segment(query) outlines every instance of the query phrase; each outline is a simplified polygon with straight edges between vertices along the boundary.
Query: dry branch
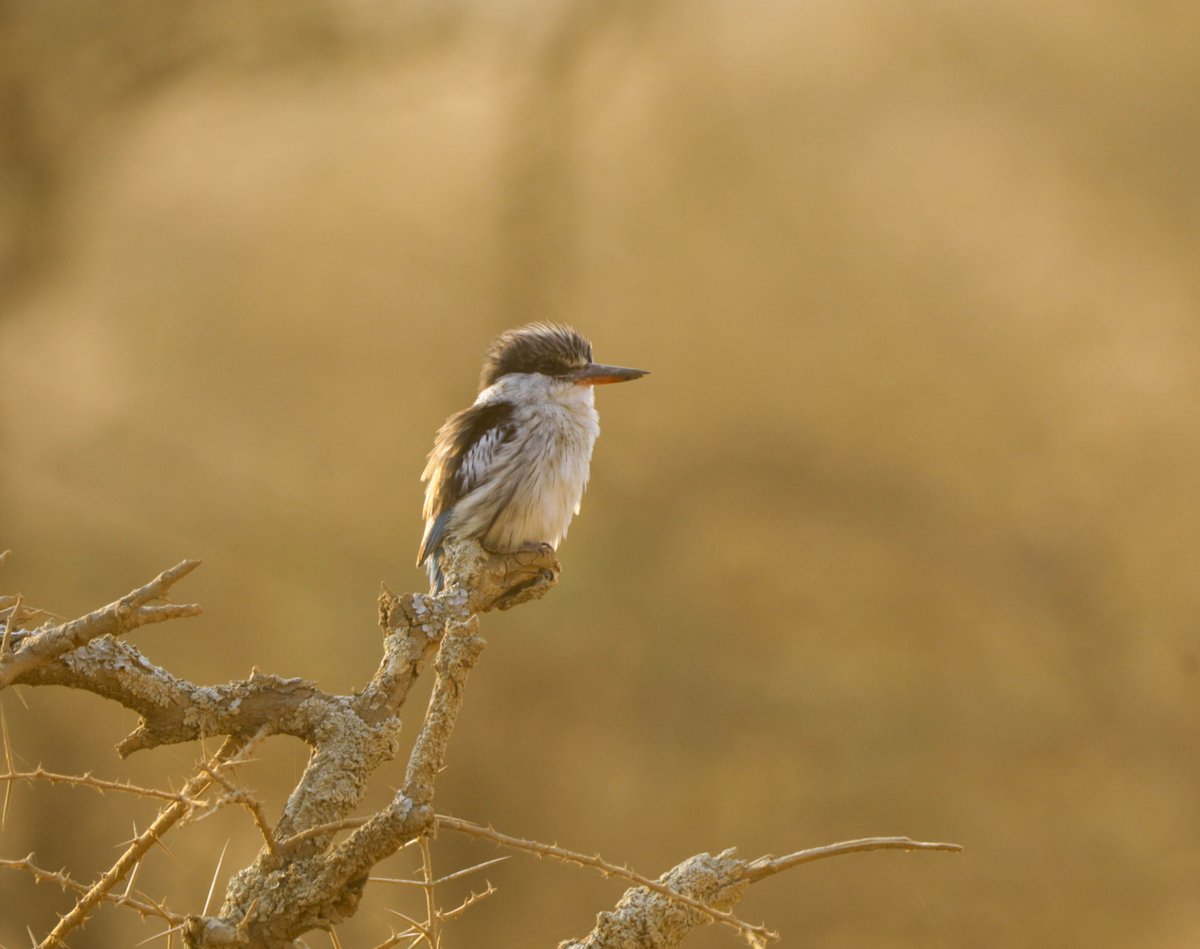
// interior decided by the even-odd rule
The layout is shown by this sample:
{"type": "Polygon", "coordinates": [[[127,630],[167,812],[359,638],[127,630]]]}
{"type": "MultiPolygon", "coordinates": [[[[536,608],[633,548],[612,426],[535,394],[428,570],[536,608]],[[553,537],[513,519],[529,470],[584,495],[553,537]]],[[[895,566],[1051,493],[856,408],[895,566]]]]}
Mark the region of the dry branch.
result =
{"type": "Polygon", "coordinates": [[[57,626],[40,628],[21,638],[15,649],[0,661],[0,688],[10,685],[27,673],[102,636],[119,634],[147,624],[198,615],[203,611],[197,604],[180,605],[174,604],[150,605],[154,600],[163,600],[176,582],[199,566],[199,561],[183,561],[122,598],[80,618],[57,626]]]}
{"type": "MultiPolygon", "coordinates": [[[[592,931],[583,938],[561,942],[558,949],[624,949],[631,946],[667,947],[676,945],[695,929],[710,923],[714,916],[710,908],[727,910],[741,899],[750,884],[804,863],[839,855],[889,849],[959,852],[962,848],[958,844],[916,841],[906,837],[877,837],[851,841],[805,850],[780,858],[765,856],[747,862],[737,857],[733,847],[713,856],[704,852],[688,858],[661,876],[654,887],[641,886],[627,890],[613,911],[600,912],[592,931]],[[682,901],[679,896],[686,896],[705,904],[703,909],[682,901]]],[[[755,926],[751,932],[742,931],[750,945],[758,947],[778,936],[755,926]]]]}
{"type": "Polygon", "coordinates": [[[600,858],[510,836],[434,811],[434,794],[469,677],[485,645],[477,614],[540,598],[556,583],[559,567],[549,546],[494,556],[469,540],[448,545],[443,565],[448,584],[440,596],[380,593],[383,659],[364,689],[352,695],[330,695],[311,682],[253,672],[246,679],[215,686],[199,686],[157,667],[117,635],[141,625],[199,614],[200,607],[156,603],[199,562],[185,561],[112,604],[69,622],[23,606],[20,595],[0,600],[0,689],[8,685],[66,685],[111,699],[140,714],[139,726],[116,747],[119,754],[213,736],[227,736],[221,750],[176,794],[93,777],[17,770],[5,737],[5,803],[15,781],[58,782],[164,800],[159,816],[91,887],[23,860],[0,862],[81,895],[37,949],[56,949],[104,901],[165,919],[191,949],[236,945],[256,949],[285,949],[306,931],[332,928],[355,912],[375,864],[418,840],[423,848],[423,880],[411,881],[426,893],[426,920],[422,923],[398,913],[411,927],[392,934],[381,946],[439,942],[440,926],[495,891],[490,885],[449,911],[436,908],[434,887],[480,869],[487,863],[435,880],[427,841],[439,827],[490,840],[505,847],[584,866],[635,884],[586,938],[562,944],[563,949],[674,945],[694,928],[716,922],[729,926],[754,947],[778,937],[769,929],[740,920],[731,910],[751,883],[804,863],[846,853],[880,849],[958,850],[955,845],[876,837],[743,862],[731,849],[714,856],[700,853],[653,880],[600,858]],[[264,841],[256,860],[230,878],[220,910],[209,916],[212,889],[200,915],[183,917],[148,899],[131,896],[133,875],[146,852],[175,824],[201,818],[226,803],[247,808],[264,841]],[[266,734],[290,735],[312,746],[308,764],[273,827],[259,799],[229,776],[232,765],[266,734]],[[401,710],[413,684],[432,659],[435,672],[432,694],[407,762],[404,784],[387,805],[371,815],[356,814],[374,770],[398,754],[401,710]],[[114,892],[119,881],[129,879],[124,895],[114,892]],[[212,784],[224,793],[201,798],[212,784]]]}
{"type": "MultiPolygon", "coordinates": [[[[196,775],[41,944],[55,947],[104,899],[170,825],[203,813],[200,791],[215,781],[226,791],[216,803],[236,803],[249,809],[265,840],[256,862],[232,877],[218,915],[189,917],[183,928],[188,946],[241,945],[281,948],[310,928],[328,929],[355,911],[371,866],[432,829],[434,783],[445,762],[450,734],[463,698],[466,677],[484,647],[475,614],[539,598],[556,583],[559,568],[549,547],[497,557],[468,542],[450,547],[446,557],[447,591],[439,596],[381,594],[380,603],[384,659],[363,691],[351,696],[331,695],[302,680],[253,673],[247,679],[218,686],[198,686],[157,666],[115,636],[143,624],[199,614],[199,606],[155,605],[197,562],[185,561],[114,603],[79,619],[30,629],[13,628],[24,614],[18,597],[10,603],[4,626],[10,630],[11,652],[0,660],[0,685],[61,685],[86,690],[118,702],[142,716],[137,729],[117,746],[120,754],[215,735],[229,736],[223,753],[230,753],[264,730],[298,737],[313,746],[309,764],[272,830],[257,799],[225,777],[216,762],[196,775]],[[409,760],[405,785],[386,808],[368,818],[352,817],[373,771],[397,753],[400,722],[397,715],[419,673],[436,652],[436,678],[429,708],[409,760]],[[351,828],[355,833],[335,844],[336,831],[351,828]]],[[[21,778],[53,780],[59,777],[43,771],[19,772],[9,763],[6,786],[21,778]]],[[[83,777],[74,782],[101,790],[127,790],[118,783],[83,777]]]]}
{"type": "Polygon", "coordinates": [[[781,857],[767,855],[746,863],[743,876],[752,883],[800,865],[831,857],[882,850],[961,852],[963,847],[957,843],[917,841],[904,836],[864,838],[803,850],[781,857]]]}
{"type": "Polygon", "coordinates": [[[433,829],[432,801],[436,776],[444,768],[450,735],[463,699],[466,678],[484,647],[475,614],[541,596],[556,582],[558,567],[549,549],[495,558],[469,541],[448,549],[444,565],[449,585],[441,596],[381,594],[380,613],[384,634],[384,658],[368,686],[355,697],[324,696],[325,709],[309,763],[273,832],[276,848],[264,847],[253,865],[236,874],[228,886],[224,903],[216,917],[192,917],[184,928],[185,942],[193,947],[229,945],[242,940],[251,946],[282,947],[307,930],[332,927],[355,911],[373,865],[433,829]],[[363,821],[349,815],[362,799],[370,773],[397,753],[399,723],[396,714],[424,664],[436,650],[436,676],[429,706],[409,758],[404,786],[386,807],[363,821]],[[351,835],[335,843],[336,831],[353,827],[351,835]]]}
{"type": "Polygon", "coordinates": [[[9,771],[0,775],[0,781],[9,784],[17,782],[60,784],[91,788],[101,794],[111,791],[125,793],[145,798],[155,798],[167,801],[185,803],[194,808],[204,803],[199,799],[188,799],[180,792],[140,786],[124,781],[116,781],[97,778],[89,772],[79,775],[68,775],[48,771],[39,766],[31,771],[9,771]]]}
{"type": "Polygon", "coordinates": [[[124,853],[92,886],[77,902],[70,912],[63,916],[53,930],[36,949],[50,949],[65,945],[64,936],[82,924],[95,906],[107,897],[118,882],[134,869],[151,847],[160,842],[167,831],[188,813],[191,799],[202,793],[211,782],[210,769],[233,760],[246,750],[247,744],[234,739],[228,739],[206,767],[186,784],[181,793],[181,799],[166,806],[151,825],[134,839],[124,853]]]}
{"type": "Polygon", "coordinates": [[[701,896],[678,889],[662,879],[652,880],[626,867],[613,864],[595,854],[589,855],[564,849],[556,845],[518,838],[462,819],[438,815],[438,826],[534,855],[596,870],[604,876],[621,878],[638,884],[641,888],[659,895],[671,903],[680,904],[702,915],[705,919],[726,924],[753,944],[775,938],[775,934],[764,928],[740,920],[726,908],[705,899],[701,896]]]}
{"type": "MultiPolygon", "coordinates": [[[[21,860],[0,859],[0,866],[29,874],[39,883],[46,882],[58,885],[63,891],[86,895],[92,888],[76,880],[63,871],[50,871],[38,866],[30,855],[21,860]]],[[[148,899],[140,899],[127,893],[119,894],[105,891],[103,900],[134,910],[144,917],[156,917],[175,925],[183,923],[184,917],[170,911],[166,906],[148,899]]]]}

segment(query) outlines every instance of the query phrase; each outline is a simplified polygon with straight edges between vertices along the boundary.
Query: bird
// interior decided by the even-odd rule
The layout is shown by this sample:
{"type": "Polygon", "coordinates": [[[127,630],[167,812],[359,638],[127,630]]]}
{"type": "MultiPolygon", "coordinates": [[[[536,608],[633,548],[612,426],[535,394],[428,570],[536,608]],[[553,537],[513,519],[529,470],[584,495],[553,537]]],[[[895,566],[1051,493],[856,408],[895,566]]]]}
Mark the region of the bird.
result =
{"type": "Polygon", "coordinates": [[[647,371],[593,362],[591,343],[575,329],[559,323],[535,322],[500,334],[486,350],[474,404],[450,416],[438,430],[421,479],[426,485],[423,509],[425,525],[416,563],[427,568],[433,595],[442,592],[445,582],[440,563],[444,544],[453,539],[474,539],[492,553],[508,553],[543,542],[557,548],[579,508],[588,480],[592,451],[600,429],[594,397],[594,386],[629,381],[648,375],[647,371]]]}

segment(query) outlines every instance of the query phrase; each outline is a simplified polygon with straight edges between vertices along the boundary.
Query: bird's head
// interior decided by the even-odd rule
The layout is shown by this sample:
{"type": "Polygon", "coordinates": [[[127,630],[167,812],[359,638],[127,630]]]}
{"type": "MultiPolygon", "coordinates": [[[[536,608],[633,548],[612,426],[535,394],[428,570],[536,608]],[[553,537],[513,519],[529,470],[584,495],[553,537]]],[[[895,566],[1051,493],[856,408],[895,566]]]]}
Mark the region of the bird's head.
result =
{"type": "Polygon", "coordinates": [[[516,374],[541,376],[551,383],[566,386],[590,386],[628,381],[645,376],[648,371],[593,363],[591,343],[575,330],[564,325],[538,322],[502,333],[491,345],[485,355],[480,380],[480,392],[488,388],[506,376],[516,374]]]}

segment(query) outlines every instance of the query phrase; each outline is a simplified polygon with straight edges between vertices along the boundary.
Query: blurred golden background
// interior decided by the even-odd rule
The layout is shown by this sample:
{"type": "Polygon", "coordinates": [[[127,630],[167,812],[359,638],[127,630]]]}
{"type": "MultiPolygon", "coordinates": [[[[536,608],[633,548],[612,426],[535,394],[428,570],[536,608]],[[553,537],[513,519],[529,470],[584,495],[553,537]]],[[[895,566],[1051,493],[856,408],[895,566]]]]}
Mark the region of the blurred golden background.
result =
{"type": "MultiPolygon", "coordinates": [[[[603,427],[582,512],[562,550],[563,581],[545,601],[493,617],[438,793],[440,810],[658,873],[692,853],[735,845],[748,857],[878,833],[960,841],[963,856],[872,854],[805,867],[755,886],[739,910],[809,947],[1200,946],[1200,359],[1200,102],[1195,69],[1200,7],[1184,3],[684,2],[195,2],[25,3],[0,16],[0,364],[3,377],[0,548],[13,548],[0,588],[71,616],[115,598],[185,556],[206,562],[177,592],[206,606],[204,618],[142,629],[129,637],[154,660],[200,683],[244,677],[253,665],[346,692],[365,682],[378,660],[377,588],[419,589],[420,470],[438,424],[472,399],[480,354],[497,331],[540,317],[570,321],[593,339],[597,359],[652,369],[649,380],[598,392],[603,427]]],[[[90,695],[27,689],[0,697],[20,764],[163,784],[188,773],[196,747],[160,749],[120,762],[111,749],[135,717],[90,695]]],[[[583,871],[517,857],[485,873],[501,890],[447,930],[449,947],[536,947],[584,932],[624,888],[583,871]]],[[[146,803],[70,789],[17,787],[0,851],[93,879],[152,816],[146,803]]],[[[244,812],[180,830],[141,870],[136,885],[182,912],[199,912],[223,843],[231,840],[219,883],[254,855],[256,834],[244,812]]],[[[0,878],[0,945],[13,949],[46,932],[72,899],[7,870],[0,878]]],[[[347,949],[373,947],[417,900],[409,890],[378,885],[339,937],[347,949]]],[[[306,757],[298,743],[276,738],[245,773],[276,811],[306,757]]],[[[106,908],[71,942],[74,947],[131,947],[160,928],[106,908]]],[[[492,849],[443,837],[433,852],[440,873],[492,856],[492,849]]],[[[409,876],[420,859],[409,850],[379,869],[409,876]]],[[[735,946],[729,932],[707,930],[689,946],[735,946]]],[[[400,762],[375,781],[378,802],[402,776],[400,762]]],[[[445,887],[450,904],[483,878],[445,887]]]]}

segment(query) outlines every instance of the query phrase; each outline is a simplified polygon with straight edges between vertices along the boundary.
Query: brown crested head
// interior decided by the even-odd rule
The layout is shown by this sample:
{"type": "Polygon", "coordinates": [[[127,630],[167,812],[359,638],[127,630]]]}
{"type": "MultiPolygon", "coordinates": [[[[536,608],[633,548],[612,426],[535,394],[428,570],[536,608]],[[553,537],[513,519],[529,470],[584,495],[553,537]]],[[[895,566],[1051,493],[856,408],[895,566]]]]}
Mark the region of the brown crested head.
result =
{"type": "Polygon", "coordinates": [[[564,376],[589,366],[592,358],[592,348],[588,340],[572,328],[561,324],[536,322],[503,333],[493,341],[485,354],[480,377],[480,391],[492,385],[504,376],[513,373],[539,373],[550,376],[564,376]]]}

